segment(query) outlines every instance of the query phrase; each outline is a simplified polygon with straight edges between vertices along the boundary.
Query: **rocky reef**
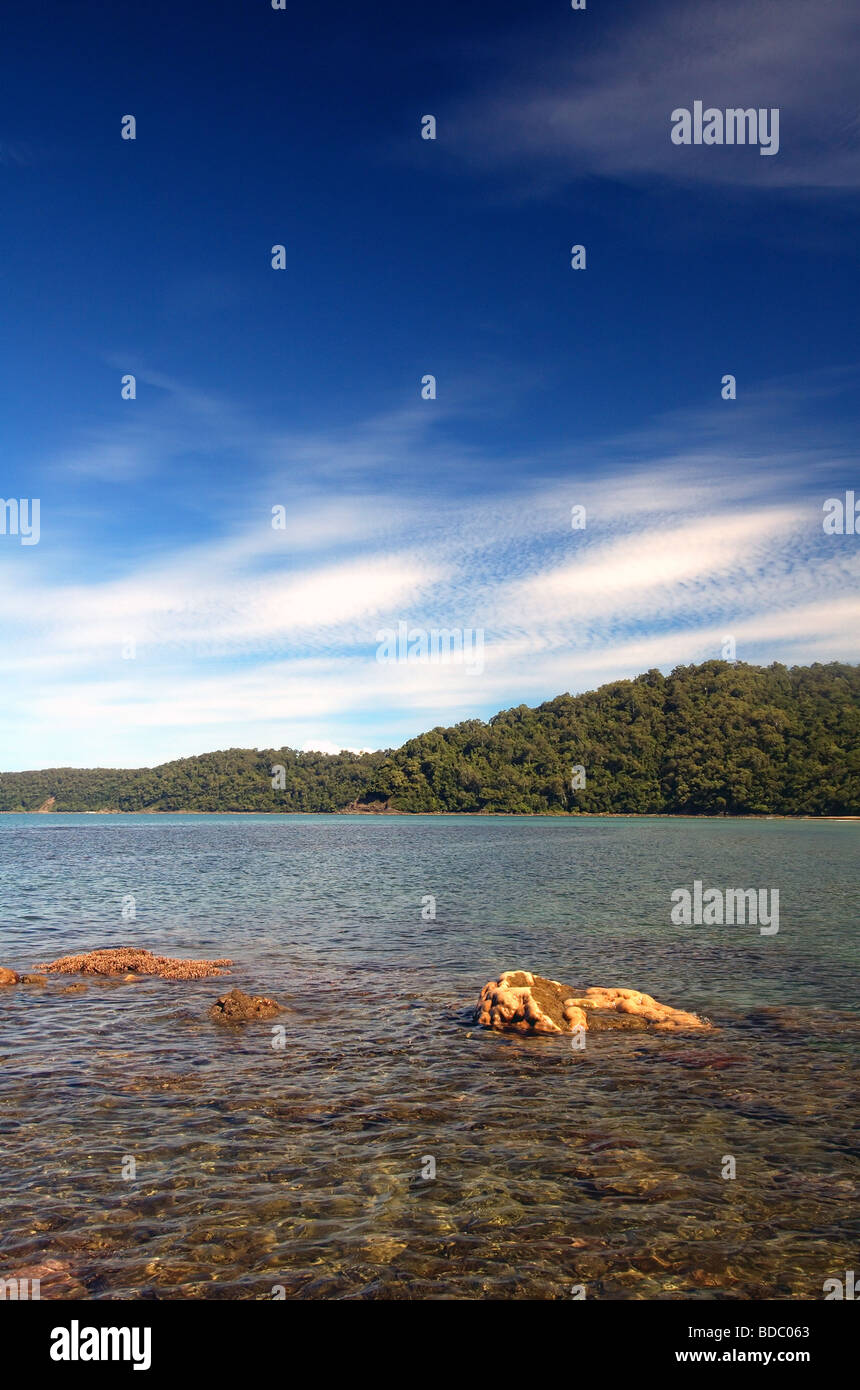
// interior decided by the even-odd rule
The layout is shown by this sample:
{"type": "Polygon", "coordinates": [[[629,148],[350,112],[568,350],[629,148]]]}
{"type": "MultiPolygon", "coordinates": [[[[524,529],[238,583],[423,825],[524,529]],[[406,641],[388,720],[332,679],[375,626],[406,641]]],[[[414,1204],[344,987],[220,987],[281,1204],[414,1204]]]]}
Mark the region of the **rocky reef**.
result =
{"type": "Polygon", "coordinates": [[[173,958],[156,955],[145,949],[123,947],[102,949],[60,958],[50,963],[43,963],[33,968],[51,973],[107,976],[120,975],[159,976],[166,979],[187,980],[201,979],[226,973],[225,968],[233,963],[230,959],[202,960],[173,958]]]}
{"type": "Polygon", "coordinates": [[[265,1020],[276,1016],[283,1011],[281,1006],[273,999],[261,996],[251,996],[235,988],[229,993],[219,998],[209,1011],[209,1017],[216,1021],[231,1022],[243,1022],[253,1020],[265,1020]]]}
{"type": "MultiPolygon", "coordinates": [[[[0,986],[31,985],[44,987],[54,983],[55,977],[76,975],[90,978],[63,985],[58,993],[62,995],[80,995],[88,992],[89,983],[99,981],[109,984],[133,983],[153,976],[169,980],[194,981],[229,973],[225,968],[234,964],[231,959],[184,959],[156,955],[147,949],[122,947],[101,949],[63,957],[35,968],[45,974],[21,974],[10,968],[0,966],[0,986]]],[[[207,1012],[210,1019],[231,1023],[270,1019],[284,1012],[284,1007],[271,997],[247,994],[236,988],[217,999],[207,1012]]]]}
{"type": "Polygon", "coordinates": [[[502,972],[497,980],[491,980],[483,987],[475,1013],[475,1021],[482,1026],[526,1033],[566,1033],[578,1028],[597,1031],[614,1028],[643,1029],[650,1027],[662,1031],[708,1031],[712,1025],[697,1015],[662,1004],[647,994],[632,989],[592,987],[581,989],[520,970],[502,972]]]}

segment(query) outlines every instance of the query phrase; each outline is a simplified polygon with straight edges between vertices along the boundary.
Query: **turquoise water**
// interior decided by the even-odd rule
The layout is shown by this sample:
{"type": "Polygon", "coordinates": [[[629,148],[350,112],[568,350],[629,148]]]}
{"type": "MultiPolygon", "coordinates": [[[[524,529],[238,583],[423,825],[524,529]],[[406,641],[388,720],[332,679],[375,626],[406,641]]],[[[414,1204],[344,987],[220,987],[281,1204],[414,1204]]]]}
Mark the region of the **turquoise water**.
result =
{"type": "Polygon", "coordinates": [[[42,1266],[44,1297],[161,1298],[382,1297],[569,1297],[575,1284],[593,1298],[821,1298],[823,1280],[856,1267],[856,1166],[850,1069],[856,1048],[858,825],[848,823],[557,818],[2,815],[0,819],[0,963],[22,971],[66,953],[109,945],[137,945],[168,954],[234,959],[229,980],[89,982],[83,994],[60,994],[70,977],[52,977],[49,986],[0,990],[0,1160],[4,1193],[0,1277],[42,1266]],[[471,1027],[469,1012],[485,979],[519,966],[575,985],[629,985],[713,1020],[711,1035],[595,1033],[581,1054],[565,1038],[498,1035],[471,1027]],[[780,932],[768,938],[754,926],[671,926],[670,893],[697,878],[707,886],[780,889],[780,932]],[[210,1002],[233,985],[285,1002],[286,1048],[273,1049],[271,1023],[226,1029],[207,1020],[210,1002]],[[736,1179],[720,1177],[726,1155],[735,1157],[736,1179]],[[434,896],[436,920],[422,919],[422,902],[434,896]],[[135,919],[122,918],[125,897],[134,895],[135,919]]]}

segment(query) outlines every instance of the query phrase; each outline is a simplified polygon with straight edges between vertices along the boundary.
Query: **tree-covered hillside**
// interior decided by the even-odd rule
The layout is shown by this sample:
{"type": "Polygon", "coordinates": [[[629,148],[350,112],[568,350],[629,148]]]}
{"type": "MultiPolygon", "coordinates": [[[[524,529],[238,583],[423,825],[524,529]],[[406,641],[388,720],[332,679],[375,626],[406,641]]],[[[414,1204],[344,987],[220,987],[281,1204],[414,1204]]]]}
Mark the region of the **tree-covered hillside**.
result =
{"type": "Polygon", "coordinates": [[[534,709],[523,706],[501,712],[487,722],[473,720],[448,728],[438,727],[394,750],[364,754],[231,749],[137,770],[60,769],[0,775],[0,811],[34,811],[54,798],[51,810],[328,812],[381,803],[402,812],[778,814],[801,815],[860,814],[860,667],[832,663],[793,668],[775,664],[767,668],[715,661],[677,669],[666,678],[657,670],[574,697],[565,694],[534,709]],[[584,768],[585,786],[572,790],[573,768],[584,768]],[[273,768],[283,767],[284,789],[273,787],[273,768]]]}

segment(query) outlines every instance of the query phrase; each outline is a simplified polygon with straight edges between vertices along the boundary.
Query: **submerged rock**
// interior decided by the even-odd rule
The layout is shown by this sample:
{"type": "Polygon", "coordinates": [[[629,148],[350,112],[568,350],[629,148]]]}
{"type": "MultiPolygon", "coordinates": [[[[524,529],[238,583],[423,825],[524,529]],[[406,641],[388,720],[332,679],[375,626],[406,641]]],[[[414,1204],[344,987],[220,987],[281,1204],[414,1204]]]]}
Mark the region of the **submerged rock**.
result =
{"type": "Polygon", "coordinates": [[[34,968],[52,973],[97,975],[101,976],[120,975],[127,976],[128,971],[140,976],[159,976],[166,979],[200,979],[225,973],[224,967],[232,964],[231,959],[201,960],[174,958],[156,955],[145,949],[124,947],[100,949],[89,952],[67,956],[50,963],[38,965],[34,968]]]}
{"type": "Polygon", "coordinates": [[[229,993],[219,998],[209,1011],[209,1017],[216,1021],[235,1022],[269,1019],[276,1016],[282,1012],[282,1006],[272,999],[260,996],[251,996],[235,988],[229,993]]]}
{"type": "Polygon", "coordinates": [[[11,1276],[6,1277],[18,1281],[19,1291],[21,1285],[26,1283],[30,1298],[59,1298],[86,1299],[89,1293],[67,1259],[48,1258],[38,1263],[14,1270],[11,1276]]]}
{"type": "Polygon", "coordinates": [[[0,987],[5,986],[14,985],[18,983],[20,978],[16,971],[0,966],[0,987]]]}
{"type": "Polygon", "coordinates": [[[583,990],[522,971],[506,971],[483,987],[475,1015],[476,1022],[483,1026],[529,1033],[566,1033],[580,1027],[597,1031],[610,1028],[642,1029],[648,1026],[665,1031],[708,1030],[712,1025],[696,1015],[661,1004],[649,995],[630,989],[593,987],[583,990]]]}

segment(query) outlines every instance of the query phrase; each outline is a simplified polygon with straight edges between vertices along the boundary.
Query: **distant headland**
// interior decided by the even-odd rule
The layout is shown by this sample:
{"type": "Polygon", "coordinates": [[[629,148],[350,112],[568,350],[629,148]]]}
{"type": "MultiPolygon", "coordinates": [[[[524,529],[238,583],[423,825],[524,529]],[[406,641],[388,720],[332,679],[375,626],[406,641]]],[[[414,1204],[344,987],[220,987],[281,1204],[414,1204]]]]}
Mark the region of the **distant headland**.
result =
{"type": "Polygon", "coordinates": [[[655,670],[575,696],[564,694],[533,709],[522,704],[490,718],[435,728],[398,748],[365,753],[230,749],[139,769],[63,768],[0,775],[0,812],[195,813],[269,812],[386,815],[396,814],[813,817],[850,819],[860,815],[860,666],[837,663],[793,667],[710,661],[664,674],[655,670]]]}

